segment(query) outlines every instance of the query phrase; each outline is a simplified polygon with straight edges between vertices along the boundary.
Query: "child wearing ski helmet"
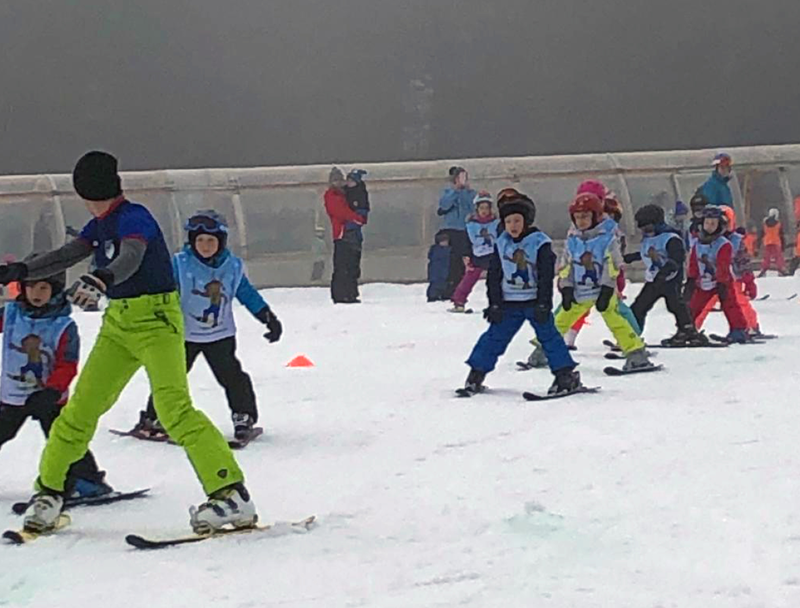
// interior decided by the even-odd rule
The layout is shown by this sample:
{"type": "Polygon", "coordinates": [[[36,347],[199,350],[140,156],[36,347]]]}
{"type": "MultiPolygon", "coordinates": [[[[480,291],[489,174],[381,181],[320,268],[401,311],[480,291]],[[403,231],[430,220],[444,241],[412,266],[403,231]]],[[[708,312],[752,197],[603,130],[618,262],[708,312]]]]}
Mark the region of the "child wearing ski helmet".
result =
{"type": "MultiPolygon", "coordinates": [[[[748,333],[753,337],[761,335],[757,313],[749,300],[756,298],[758,293],[754,275],[750,268],[751,259],[744,243],[744,235],[736,229],[735,212],[731,207],[722,206],[724,226],[724,236],[730,241],[732,248],[732,255],[733,293],[746,320],[748,333]]],[[[718,297],[710,299],[696,320],[697,325],[702,326],[706,317],[718,302],[718,297]]]]}
{"type": "MultiPolygon", "coordinates": [[[[3,334],[2,366],[3,372],[0,382],[0,446],[13,439],[28,418],[37,420],[45,436],[49,436],[51,426],[67,402],[70,384],[77,374],[80,344],[77,325],[71,316],[71,307],[65,296],[66,273],[62,271],[36,280],[23,280],[20,295],[12,302],[8,302],[0,313],[0,330],[3,334]]],[[[66,500],[94,498],[114,491],[104,480],[105,473],[100,471],[91,452],[87,450],[84,455],[69,467],[65,488],[66,500]]],[[[34,254],[25,259],[26,264],[38,257],[34,254]]]]}
{"type": "Polygon", "coordinates": [[[616,281],[622,262],[618,235],[616,229],[603,221],[603,203],[594,193],[585,193],[577,196],[568,209],[575,229],[568,236],[560,265],[559,286],[562,296],[561,310],[557,314],[555,320],[556,326],[561,333],[565,333],[580,317],[593,307],[599,311],[626,357],[625,372],[651,367],[643,342],[637,332],[637,328],[620,313],[618,296],[616,290],[616,281]]]}
{"type": "Polygon", "coordinates": [[[475,346],[467,362],[470,368],[464,390],[467,395],[482,392],[485,375],[494,370],[497,361],[526,320],[531,324],[544,349],[555,380],[549,390],[550,394],[568,393],[581,388],[579,373],[573,370],[576,366],[561,336],[555,327],[552,314],[552,297],[556,258],[552,250],[550,238],[534,226],[536,209],[532,199],[518,192],[516,198],[510,195],[502,196],[503,203],[499,210],[504,229],[496,241],[487,276],[488,307],[484,311],[484,317],[490,324],[475,346]]]}
{"type": "Polygon", "coordinates": [[[775,268],[781,276],[786,276],[785,261],[783,251],[785,244],[785,236],[778,208],[771,208],[768,213],[762,224],[761,241],[763,248],[763,254],[761,270],[759,278],[766,276],[767,271],[771,269],[774,261],[775,268]]]}
{"type": "Polygon", "coordinates": [[[708,200],[699,189],[690,200],[690,206],[691,218],[685,239],[686,250],[690,251],[699,236],[703,222],[703,214],[704,210],[709,204],[708,200]]]}
{"type": "Polygon", "coordinates": [[[474,199],[475,213],[468,218],[466,226],[472,249],[471,255],[464,258],[465,273],[455,290],[452,298],[453,306],[448,312],[461,313],[466,312],[465,306],[469,296],[476,283],[488,270],[491,258],[494,251],[494,245],[498,230],[499,222],[492,209],[493,199],[490,193],[486,191],[480,191],[474,199]]]}
{"type": "Polygon", "coordinates": [[[702,346],[708,343],[708,339],[696,330],[689,310],[682,295],[685,259],[685,247],[679,231],[668,226],[665,221],[664,209],[654,204],[649,204],[637,210],[635,219],[637,226],[642,232],[642,241],[639,251],[623,256],[626,262],[642,261],[645,266],[645,284],[632,304],[631,308],[639,326],[643,329],[647,315],[659,299],[663,298],[668,310],[674,317],[677,333],[671,338],[661,341],[666,346],[702,346]]]}
{"type": "MultiPolygon", "coordinates": [[[[220,385],[224,388],[231,413],[235,438],[240,441],[247,441],[258,418],[255,393],[249,375],[244,371],[236,355],[236,326],[233,313],[233,299],[238,300],[259,321],[270,330],[264,335],[271,343],[280,340],[282,325],[267,303],[248,280],[244,262],[227,248],[228,226],[224,215],[212,210],[195,212],[186,222],[187,242],[182,251],[173,256],[173,268],[180,295],[185,327],[185,342],[187,373],[201,353],[220,385]]],[[[166,439],[158,420],[152,397],[132,433],[146,439],[166,439]]]]}
{"type": "MultiPolygon", "coordinates": [[[[622,208],[615,196],[600,180],[586,180],[579,185],[575,196],[587,193],[594,194],[603,201],[604,225],[610,230],[614,230],[620,241],[620,250],[624,255],[626,246],[625,236],[619,225],[622,218],[622,208]]],[[[616,282],[619,296],[619,311],[634,327],[637,333],[641,333],[635,323],[633,315],[628,306],[621,299],[626,283],[624,271],[624,267],[620,267],[616,282]]],[[[570,348],[574,348],[578,335],[585,324],[591,311],[587,310],[564,335],[565,341],[570,348]]],[[[542,368],[546,363],[543,354],[535,339],[531,341],[535,348],[528,359],[527,368],[542,368]]],[[[572,226],[569,232],[571,234],[575,233],[576,229],[572,226]]]]}
{"type": "Polygon", "coordinates": [[[697,322],[702,311],[709,301],[718,296],[730,328],[728,341],[743,343],[748,340],[746,333],[746,320],[734,294],[734,280],[732,268],[733,260],[733,248],[729,240],[724,235],[724,214],[719,206],[707,206],[703,212],[703,223],[698,237],[691,249],[684,295],[689,304],[690,309],[696,328],[700,329],[701,325],[697,322]]]}
{"type": "Polygon", "coordinates": [[[78,238],[30,262],[0,265],[0,283],[52,276],[93,255],[95,269],[80,276],[67,293],[70,301],[81,308],[94,304],[105,295],[108,299],[99,333],[70,398],[54,422],[41,457],[35,493],[23,518],[26,530],[53,531],[64,506],[66,477],[71,464],[82,458],[97,428],[99,418],[112,407],[134,374],[143,366],[150,382],[159,418],[172,439],[184,450],[207,497],[203,503],[190,509],[190,524],[197,533],[209,533],[229,525],[240,527],[253,526],[257,520],[256,506],[244,484],[244,476],[227,442],[207,416],[193,406],[185,372],[184,323],[167,245],[159,225],[146,207],[128,200],[122,190],[117,159],[105,152],[93,151],[82,156],[73,170],[73,186],[93,218],[84,226],[78,238]]]}

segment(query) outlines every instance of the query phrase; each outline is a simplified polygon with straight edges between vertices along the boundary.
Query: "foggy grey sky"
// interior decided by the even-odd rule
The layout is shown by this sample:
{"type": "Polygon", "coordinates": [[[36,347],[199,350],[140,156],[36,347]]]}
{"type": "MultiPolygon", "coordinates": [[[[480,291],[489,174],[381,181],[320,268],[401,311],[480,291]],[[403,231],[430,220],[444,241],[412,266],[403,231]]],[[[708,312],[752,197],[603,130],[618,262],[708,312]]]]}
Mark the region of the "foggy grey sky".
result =
{"type": "Polygon", "coordinates": [[[252,166],[356,160],[367,161],[704,147],[800,142],[800,50],[800,3],[796,0],[326,0],[40,0],[0,4],[0,173],[66,172],[86,149],[97,147],[116,152],[124,169],[252,166]]]}

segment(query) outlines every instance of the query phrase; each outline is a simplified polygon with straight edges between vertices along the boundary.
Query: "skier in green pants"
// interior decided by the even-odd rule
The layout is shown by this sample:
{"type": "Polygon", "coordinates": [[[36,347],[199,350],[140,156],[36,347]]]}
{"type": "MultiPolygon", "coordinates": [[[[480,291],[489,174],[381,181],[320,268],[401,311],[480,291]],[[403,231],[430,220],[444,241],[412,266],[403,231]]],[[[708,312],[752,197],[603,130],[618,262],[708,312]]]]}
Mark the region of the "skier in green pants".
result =
{"type": "Polygon", "coordinates": [[[73,173],[73,186],[94,217],[75,240],[28,263],[15,263],[0,267],[0,284],[49,276],[70,267],[93,254],[96,270],[79,278],[70,290],[70,301],[83,308],[94,306],[104,294],[109,300],[99,335],[77,382],[74,393],[54,423],[41,458],[37,490],[25,515],[25,528],[42,531],[54,526],[63,507],[65,478],[70,465],[84,455],[97,427],[99,418],[112,407],[136,371],[143,365],[150,381],[157,415],[170,437],[183,447],[209,499],[204,504],[190,509],[190,523],[197,533],[207,533],[224,526],[245,527],[254,525],[257,520],[256,509],[244,485],[244,477],[219,429],[191,403],[186,374],[183,319],[173,274],[170,254],[157,222],[145,207],[127,200],[122,193],[116,158],[104,152],[89,152],[78,161],[73,173]]]}

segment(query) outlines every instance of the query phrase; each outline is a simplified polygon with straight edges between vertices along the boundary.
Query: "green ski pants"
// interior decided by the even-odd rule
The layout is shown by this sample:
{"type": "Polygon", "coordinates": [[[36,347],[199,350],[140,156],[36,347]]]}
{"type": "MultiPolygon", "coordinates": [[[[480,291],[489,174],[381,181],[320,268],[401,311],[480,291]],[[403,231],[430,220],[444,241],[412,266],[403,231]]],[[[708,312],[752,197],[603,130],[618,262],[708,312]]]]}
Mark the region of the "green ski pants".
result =
{"type": "Polygon", "coordinates": [[[111,300],[104,314],[101,329],[87,361],[78,378],[74,393],[53,425],[40,462],[39,486],[63,492],[67,473],[71,464],[83,456],[96,430],[99,418],[111,408],[136,371],[143,365],[149,379],[158,418],[171,438],[183,447],[207,495],[243,480],[243,475],[224,437],[204,413],[194,408],[189,391],[186,372],[183,320],[178,294],[174,292],[127,299],[111,300]]]}

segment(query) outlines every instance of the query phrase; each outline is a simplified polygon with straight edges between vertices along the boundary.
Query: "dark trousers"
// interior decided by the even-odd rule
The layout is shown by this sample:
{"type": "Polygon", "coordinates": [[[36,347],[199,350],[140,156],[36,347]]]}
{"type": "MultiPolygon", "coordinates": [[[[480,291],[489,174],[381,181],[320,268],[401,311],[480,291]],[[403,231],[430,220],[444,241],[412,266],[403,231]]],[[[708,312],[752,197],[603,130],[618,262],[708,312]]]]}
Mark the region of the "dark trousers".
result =
{"type": "MultiPolygon", "coordinates": [[[[30,417],[38,421],[45,437],[49,437],[50,428],[61,411],[61,406],[55,405],[51,407],[39,408],[35,411],[27,406],[16,406],[4,404],[0,404],[0,447],[15,437],[26,420],[30,417]]],[[[71,494],[73,486],[78,478],[100,483],[104,480],[105,473],[100,471],[91,452],[87,451],[81,459],[73,463],[68,470],[65,491],[67,495],[71,494]]]]}
{"type": "Polygon", "coordinates": [[[660,298],[664,298],[668,310],[673,316],[678,330],[695,327],[689,308],[682,295],[680,281],[676,279],[660,283],[654,281],[645,283],[642,289],[631,306],[631,310],[643,332],[646,316],[660,298]]]}
{"type": "MultiPolygon", "coordinates": [[[[191,370],[198,356],[202,353],[218,383],[224,388],[230,410],[234,413],[249,414],[255,423],[258,418],[255,395],[250,377],[242,368],[240,361],[236,358],[236,340],[234,336],[213,342],[207,343],[185,342],[187,373],[191,370]]],[[[151,394],[147,406],[147,417],[153,420],[157,418],[151,394]]]]}
{"type": "Polygon", "coordinates": [[[352,302],[359,297],[358,281],[361,275],[361,265],[362,248],[361,243],[354,239],[345,238],[334,241],[333,264],[333,270],[331,284],[331,296],[334,303],[352,302]]]}
{"type": "Polygon", "coordinates": [[[470,256],[472,249],[470,241],[466,230],[444,229],[437,234],[446,234],[449,238],[451,251],[450,252],[450,264],[447,283],[444,295],[444,299],[451,299],[456,288],[464,276],[465,270],[463,259],[465,257],[470,256]]]}

